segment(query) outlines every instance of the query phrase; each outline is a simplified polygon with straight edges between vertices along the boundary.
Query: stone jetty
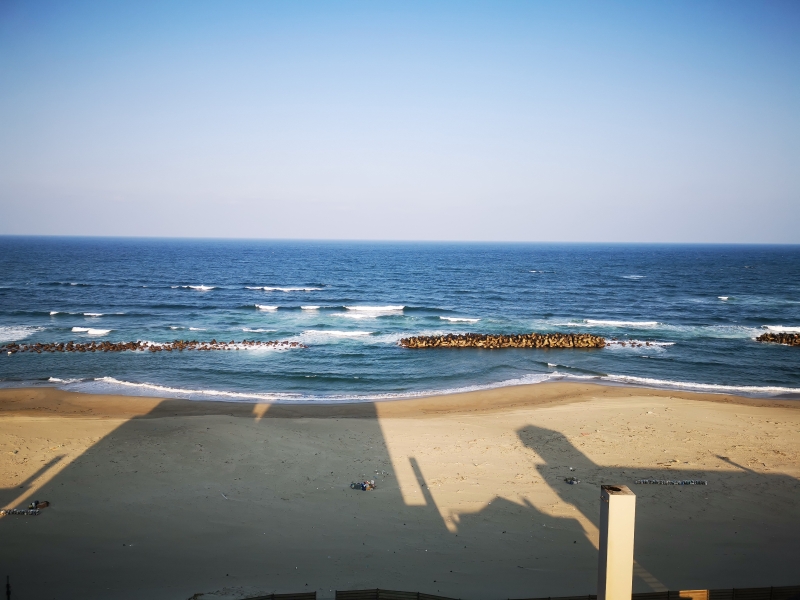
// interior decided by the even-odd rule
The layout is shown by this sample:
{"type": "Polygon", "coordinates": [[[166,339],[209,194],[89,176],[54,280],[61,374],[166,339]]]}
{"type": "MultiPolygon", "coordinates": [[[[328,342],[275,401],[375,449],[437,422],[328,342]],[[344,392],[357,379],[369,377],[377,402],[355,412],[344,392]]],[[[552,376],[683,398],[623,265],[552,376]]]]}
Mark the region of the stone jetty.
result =
{"type": "Polygon", "coordinates": [[[603,348],[606,344],[606,339],[588,334],[551,333],[545,334],[533,333],[512,335],[467,333],[465,334],[451,334],[435,336],[418,336],[400,339],[399,345],[408,348],[479,348],[488,349],[511,348],[603,348]]]}
{"type": "Polygon", "coordinates": [[[800,334],[796,333],[764,333],[756,338],[757,341],[762,342],[774,343],[792,346],[800,346],[800,334]]]}
{"type": "Polygon", "coordinates": [[[308,348],[301,343],[292,341],[267,341],[245,340],[238,343],[234,341],[226,342],[213,339],[209,342],[176,340],[170,342],[160,343],[136,341],[132,342],[95,341],[83,343],[71,341],[67,342],[22,344],[12,343],[0,347],[0,351],[9,354],[23,353],[92,352],[115,352],[138,351],[160,352],[185,351],[211,351],[265,348],[281,349],[298,348],[308,348]]]}

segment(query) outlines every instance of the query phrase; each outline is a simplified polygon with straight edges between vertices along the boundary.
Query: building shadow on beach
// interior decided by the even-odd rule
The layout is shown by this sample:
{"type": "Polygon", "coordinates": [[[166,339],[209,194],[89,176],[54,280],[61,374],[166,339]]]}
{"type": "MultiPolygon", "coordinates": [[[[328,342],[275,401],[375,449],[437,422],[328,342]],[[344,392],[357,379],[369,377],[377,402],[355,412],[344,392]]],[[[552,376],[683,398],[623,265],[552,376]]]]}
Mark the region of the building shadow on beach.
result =
{"type": "MultiPolygon", "coordinates": [[[[0,518],[0,560],[21,598],[184,598],[218,591],[207,598],[241,597],[254,593],[317,591],[319,597],[333,597],[335,589],[383,588],[416,591],[474,600],[588,594],[595,593],[600,483],[629,484],[638,496],[634,591],[789,584],[800,552],[781,557],[769,547],[777,535],[800,539],[798,506],[788,505],[784,514],[765,515],[758,505],[759,496],[792,497],[785,490],[798,490],[797,479],[735,468],[725,474],[675,468],[604,467],[593,462],[560,432],[530,425],[513,432],[532,459],[530,468],[558,501],[558,507],[545,507],[510,493],[511,486],[500,485],[480,510],[450,515],[436,504],[436,490],[425,477],[426,460],[412,452],[404,456],[391,455],[375,404],[316,407],[313,414],[303,407],[182,402],[163,401],[147,413],[125,421],[34,491],[30,499],[49,499],[53,504],[41,516],[0,518]],[[659,479],[709,479],[710,486],[633,486],[633,480],[647,477],[659,479]],[[372,493],[351,490],[348,483],[377,477],[378,489],[372,493]],[[735,523],[723,505],[732,502],[743,508],[735,523]],[[581,484],[567,485],[567,476],[579,477],[581,484]],[[740,545],[738,535],[751,541],[740,545]]],[[[38,471],[0,494],[2,501],[10,503],[43,474],[38,471]]]]}

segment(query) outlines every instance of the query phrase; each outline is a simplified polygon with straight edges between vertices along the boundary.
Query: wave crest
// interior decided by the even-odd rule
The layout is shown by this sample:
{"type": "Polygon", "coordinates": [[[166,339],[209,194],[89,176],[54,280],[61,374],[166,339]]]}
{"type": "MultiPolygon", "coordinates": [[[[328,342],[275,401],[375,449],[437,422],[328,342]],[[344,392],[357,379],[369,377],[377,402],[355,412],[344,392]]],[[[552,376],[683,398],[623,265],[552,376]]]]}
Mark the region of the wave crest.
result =
{"type": "Polygon", "coordinates": [[[111,329],[105,329],[82,327],[73,327],[71,331],[77,333],[84,333],[88,335],[93,336],[105,335],[111,332],[111,329]]]}
{"type": "Polygon", "coordinates": [[[763,327],[769,331],[777,333],[800,333],[800,327],[794,326],[770,325],[764,325],[763,327]]]}

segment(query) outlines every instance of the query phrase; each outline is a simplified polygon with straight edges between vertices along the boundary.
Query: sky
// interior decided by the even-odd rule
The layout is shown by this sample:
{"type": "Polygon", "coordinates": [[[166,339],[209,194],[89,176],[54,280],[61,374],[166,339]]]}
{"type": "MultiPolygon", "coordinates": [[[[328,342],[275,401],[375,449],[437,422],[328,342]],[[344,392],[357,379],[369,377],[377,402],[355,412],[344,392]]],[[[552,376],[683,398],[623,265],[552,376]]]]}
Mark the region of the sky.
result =
{"type": "Polygon", "coordinates": [[[603,1],[456,2],[222,2],[51,2],[0,0],[0,234],[324,239],[629,242],[800,243],[800,4],[796,1],[603,1]]]}

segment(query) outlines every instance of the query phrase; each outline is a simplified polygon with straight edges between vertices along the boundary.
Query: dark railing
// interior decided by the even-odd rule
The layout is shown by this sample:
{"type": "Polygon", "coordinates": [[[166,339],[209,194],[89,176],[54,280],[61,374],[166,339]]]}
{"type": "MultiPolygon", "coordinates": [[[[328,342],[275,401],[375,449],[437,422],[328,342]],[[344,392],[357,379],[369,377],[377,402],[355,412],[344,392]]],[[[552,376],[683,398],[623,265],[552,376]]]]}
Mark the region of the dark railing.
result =
{"type": "MultiPolygon", "coordinates": [[[[800,600],[800,586],[784,586],[778,587],[744,588],[670,591],[632,594],[632,600],[800,600]]],[[[367,589],[363,590],[336,591],[335,600],[457,600],[451,598],[418,592],[410,592],[379,589],[367,589]]],[[[273,594],[249,598],[246,600],[316,600],[316,592],[290,594],[273,594]]],[[[577,596],[528,598],[523,600],[597,600],[597,595],[580,595],[577,596]]]]}
{"type": "MultiPolygon", "coordinates": [[[[800,586],[786,586],[782,587],[740,588],[722,589],[669,591],[632,594],[632,600],[800,600],[800,586]]],[[[542,598],[531,598],[525,600],[597,600],[597,595],[585,595],[581,596],[542,598]]]]}

